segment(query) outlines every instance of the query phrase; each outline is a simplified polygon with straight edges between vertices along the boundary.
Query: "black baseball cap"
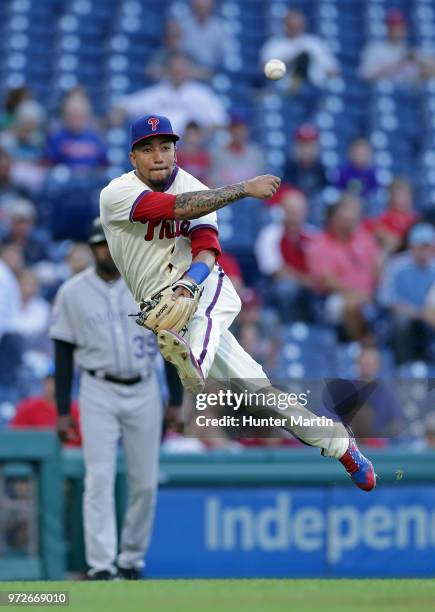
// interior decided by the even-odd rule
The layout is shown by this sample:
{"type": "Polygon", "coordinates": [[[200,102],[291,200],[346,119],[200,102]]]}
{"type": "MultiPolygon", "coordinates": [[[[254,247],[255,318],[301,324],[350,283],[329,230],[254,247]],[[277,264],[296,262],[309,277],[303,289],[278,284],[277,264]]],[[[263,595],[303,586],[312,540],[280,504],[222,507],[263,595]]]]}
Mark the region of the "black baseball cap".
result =
{"type": "Polygon", "coordinates": [[[93,220],[91,230],[89,234],[88,240],[88,244],[91,245],[102,243],[106,243],[107,241],[103,229],[101,222],[100,217],[93,220]]]}

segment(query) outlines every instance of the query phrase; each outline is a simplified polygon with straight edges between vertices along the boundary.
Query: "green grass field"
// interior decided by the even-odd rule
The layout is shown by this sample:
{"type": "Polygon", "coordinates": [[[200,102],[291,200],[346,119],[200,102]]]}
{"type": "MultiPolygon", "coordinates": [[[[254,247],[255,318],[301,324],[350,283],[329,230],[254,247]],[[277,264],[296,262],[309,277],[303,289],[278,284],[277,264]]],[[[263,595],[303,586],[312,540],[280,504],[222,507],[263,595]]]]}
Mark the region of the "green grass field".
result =
{"type": "MultiPolygon", "coordinates": [[[[159,580],[146,580],[135,582],[120,581],[116,582],[26,582],[0,583],[0,590],[27,591],[33,590],[46,591],[62,590],[70,592],[70,604],[68,608],[61,606],[37,606],[37,610],[65,609],[83,612],[137,612],[142,610],[164,612],[236,612],[319,611],[323,612],[339,610],[381,612],[388,611],[435,610],[435,580],[159,580]]],[[[19,606],[7,606],[15,609],[19,606]]]]}

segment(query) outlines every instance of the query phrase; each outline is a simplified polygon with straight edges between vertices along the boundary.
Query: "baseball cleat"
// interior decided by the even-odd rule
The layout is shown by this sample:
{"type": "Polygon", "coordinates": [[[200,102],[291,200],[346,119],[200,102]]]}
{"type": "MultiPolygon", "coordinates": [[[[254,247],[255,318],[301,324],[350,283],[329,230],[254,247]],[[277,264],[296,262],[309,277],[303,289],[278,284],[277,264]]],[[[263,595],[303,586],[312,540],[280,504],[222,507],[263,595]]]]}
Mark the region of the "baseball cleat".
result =
{"type": "Polygon", "coordinates": [[[141,570],[133,568],[123,568],[118,566],[118,573],[120,578],[126,580],[140,580],[141,578],[141,570]]]}
{"type": "Polygon", "coordinates": [[[115,573],[110,570],[102,570],[96,571],[91,569],[86,576],[86,580],[91,581],[116,581],[120,579],[118,573],[115,573]]]}
{"type": "Polygon", "coordinates": [[[193,394],[199,393],[203,391],[205,386],[205,380],[200,367],[187,342],[174,331],[162,330],[157,335],[158,345],[161,353],[165,360],[171,363],[176,367],[182,383],[185,389],[193,394]]]}
{"type": "Polygon", "coordinates": [[[372,464],[359,450],[354,439],[350,437],[348,449],[339,460],[343,465],[354,483],[357,487],[365,491],[370,491],[376,487],[376,475],[372,464]]]}

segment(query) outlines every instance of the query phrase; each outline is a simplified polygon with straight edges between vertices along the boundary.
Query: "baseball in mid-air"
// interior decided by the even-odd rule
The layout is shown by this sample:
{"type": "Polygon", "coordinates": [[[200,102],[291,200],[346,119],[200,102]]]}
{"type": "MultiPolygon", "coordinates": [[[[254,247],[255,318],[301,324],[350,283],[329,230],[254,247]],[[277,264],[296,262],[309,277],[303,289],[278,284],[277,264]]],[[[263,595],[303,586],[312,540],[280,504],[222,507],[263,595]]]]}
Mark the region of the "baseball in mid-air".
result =
{"type": "Polygon", "coordinates": [[[283,61],[276,59],[268,60],[264,66],[264,72],[267,78],[271,80],[279,80],[285,75],[286,71],[286,67],[283,61]]]}

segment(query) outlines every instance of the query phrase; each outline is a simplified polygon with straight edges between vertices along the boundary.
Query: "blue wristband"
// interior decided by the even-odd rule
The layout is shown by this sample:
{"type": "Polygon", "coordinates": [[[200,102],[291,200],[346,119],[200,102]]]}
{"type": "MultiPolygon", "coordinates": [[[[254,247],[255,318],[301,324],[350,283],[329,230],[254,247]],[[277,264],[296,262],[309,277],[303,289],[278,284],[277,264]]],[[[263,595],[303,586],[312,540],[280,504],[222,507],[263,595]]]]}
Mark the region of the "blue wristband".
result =
{"type": "Polygon", "coordinates": [[[186,271],[185,276],[188,276],[195,281],[199,285],[206,279],[210,273],[209,267],[205,263],[201,262],[197,262],[192,264],[188,270],[186,271]]]}

